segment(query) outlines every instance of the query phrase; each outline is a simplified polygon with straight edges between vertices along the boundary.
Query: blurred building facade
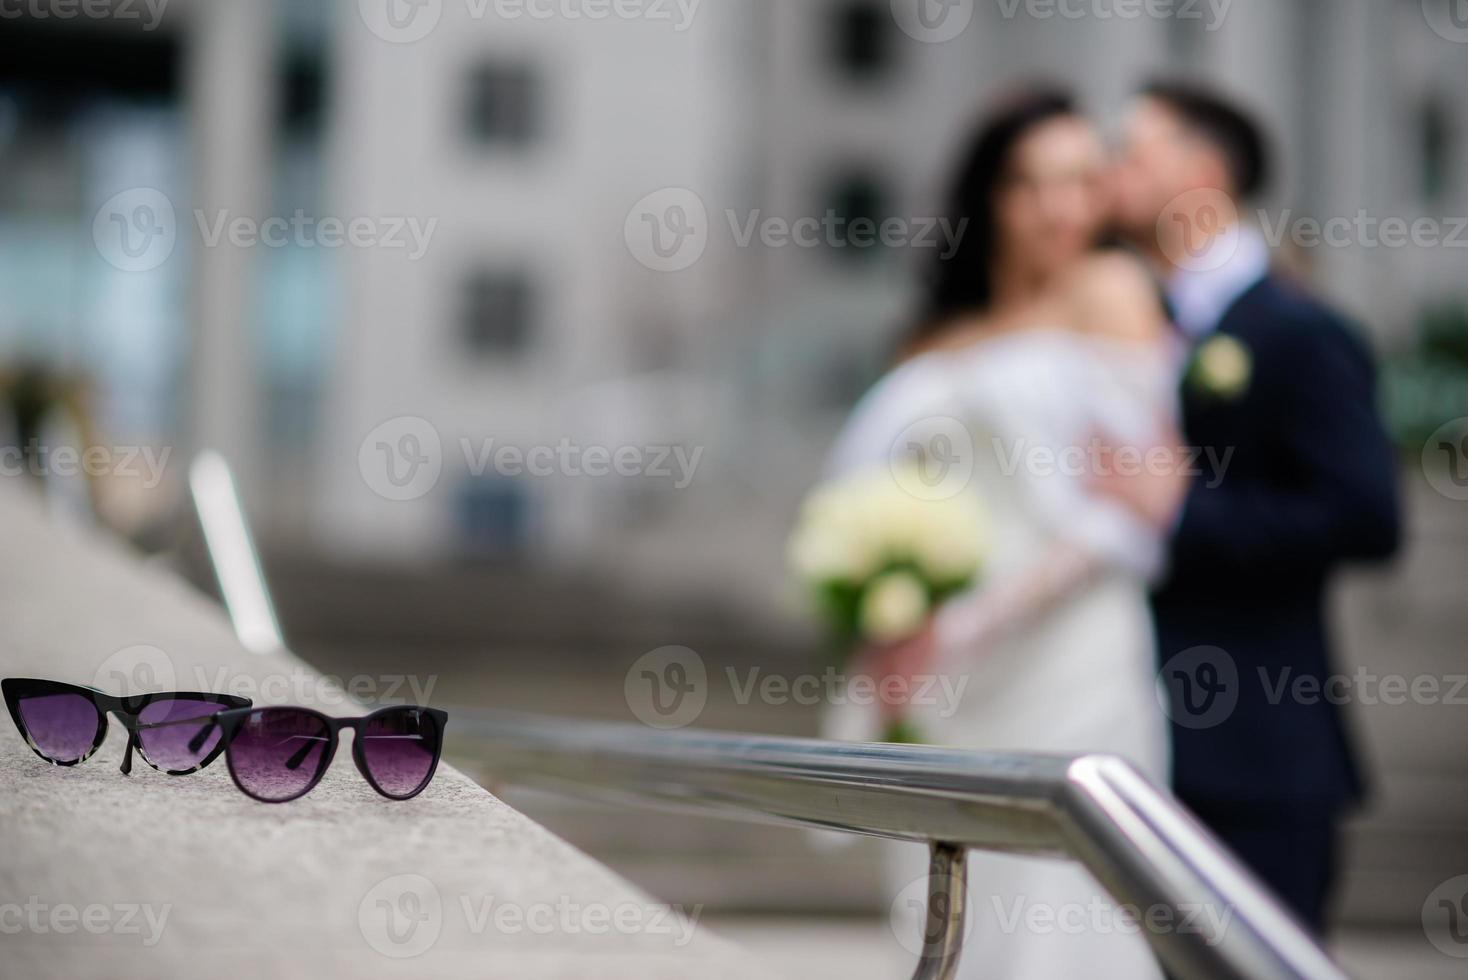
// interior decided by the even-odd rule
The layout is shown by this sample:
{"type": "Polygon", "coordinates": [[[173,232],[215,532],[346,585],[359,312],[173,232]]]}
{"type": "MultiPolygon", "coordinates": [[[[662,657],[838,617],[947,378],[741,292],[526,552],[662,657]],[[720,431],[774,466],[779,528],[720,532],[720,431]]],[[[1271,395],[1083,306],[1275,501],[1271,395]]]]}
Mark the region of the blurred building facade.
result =
{"type": "MultiPolygon", "coordinates": [[[[413,45],[388,45],[341,11],[333,37],[340,54],[336,143],[350,153],[332,164],[343,188],[374,207],[442,216],[439,240],[421,263],[370,251],[350,254],[342,285],[349,307],[333,367],[332,424],[318,500],[335,543],[430,555],[463,546],[477,478],[448,471],[432,506],[404,508],[374,497],[361,482],[355,455],[361,433],[394,414],[430,410],[446,436],[616,445],[682,438],[707,450],[695,489],[652,505],[653,525],[633,520],[625,495],[575,479],[520,480],[507,506],[526,516],[531,554],[614,563],[661,540],[656,565],[719,584],[738,566],[760,581],[778,560],[780,521],[812,478],[836,419],[877,372],[910,305],[922,249],[737,246],[735,226],[774,217],[934,217],[953,156],[984,99],[1025,79],[1055,77],[1074,83],[1101,117],[1113,119],[1139,81],[1160,72],[1204,76],[1240,96],[1271,126],[1283,166],[1258,220],[1294,231],[1300,218],[1401,218],[1468,213],[1466,168],[1453,165],[1468,116],[1450,94],[1468,78],[1461,48],[1433,31],[1419,3],[1244,0],[1171,18],[1107,17],[1105,3],[1041,17],[1042,5],[974,3],[969,26],[941,44],[915,41],[885,0],[835,0],[823,3],[705,4],[684,33],[654,23],[512,22],[489,28],[450,3],[436,32],[413,45]],[[666,188],[694,188],[707,208],[710,246],[691,269],[662,274],[642,268],[622,242],[623,220],[641,196],[666,188]],[[524,132],[474,135],[473,99],[499,104],[524,132]],[[515,340],[474,350],[476,331],[515,340]],[[709,544],[690,554],[689,532],[709,544]]],[[[1280,251],[1371,328],[1382,348],[1407,343],[1418,308],[1458,290],[1458,255],[1448,247],[1294,247],[1287,236],[1280,251]]]]}
{"type": "MultiPolygon", "coordinates": [[[[1261,216],[1267,222],[1468,214],[1462,150],[1468,58],[1418,2],[1244,0],[1172,7],[1173,17],[1127,17],[1110,4],[957,3],[962,29],[923,36],[888,0],[669,4],[666,19],[555,16],[504,15],[521,7],[446,1],[422,6],[432,23],[381,21],[373,1],[255,5],[179,0],[152,30],[132,21],[12,20],[0,83],[0,149],[8,179],[0,193],[0,357],[61,365],[94,376],[102,421],[114,440],[225,448],[267,533],[296,546],[414,563],[470,554],[578,564],[638,553],[679,580],[767,579],[783,525],[843,409],[877,373],[912,300],[923,248],[771,247],[738,239],[771,218],[936,218],[947,169],[979,106],[1000,89],[1035,77],[1069,80],[1102,118],[1114,118],[1137,83],[1156,72],[1205,76],[1243,97],[1271,126],[1285,165],[1261,216]],[[426,248],[204,247],[205,223],[218,214],[420,220],[426,248]],[[703,450],[691,485],[669,492],[676,479],[505,476],[484,451],[565,444],[703,450]],[[158,267],[135,273],[98,259],[91,221],[115,194],[157,187],[176,205],[177,247],[158,267]],[[361,447],[376,426],[399,417],[425,418],[440,435],[443,471],[433,490],[408,504],[383,498],[363,477],[361,447]],[[708,246],[697,262],[674,273],[646,269],[626,243],[627,220],[645,196],[669,188],[691,189],[706,209],[708,246]],[[687,548],[690,528],[710,545],[687,548]]],[[[1451,247],[1288,247],[1323,289],[1361,316],[1384,348],[1408,344],[1419,309],[1459,292],[1459,253],[1451,247]]]]}

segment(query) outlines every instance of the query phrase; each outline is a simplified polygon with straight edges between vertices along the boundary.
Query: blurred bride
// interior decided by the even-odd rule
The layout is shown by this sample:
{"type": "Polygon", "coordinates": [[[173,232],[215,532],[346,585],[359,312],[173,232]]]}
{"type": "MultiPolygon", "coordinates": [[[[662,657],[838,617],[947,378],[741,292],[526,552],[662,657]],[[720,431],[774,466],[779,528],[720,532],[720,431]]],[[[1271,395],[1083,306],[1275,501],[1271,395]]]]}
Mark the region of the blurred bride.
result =
{"type": "MultiPolygon", "coordinates": [[[[983,123],[959,170],[948,217],[967,221],[960,249],[946,261],[936,259],[927,307],[896,365],[858,404],[831,454],[831,476],[887,465],[916,453],[938,478],[917,492],[978,494],[989,514],[993,537],[980,587],[946,605],[918,639],[865,653],[861,664],[874,675],[966,677],[958,704],[907,704],[903,716],[928,742],[971,749],[1056,753],[1108,752],[1123,755],[1160,784],[1167,778],[1166,728],[1154,687],[1154,644],[1146,592],[1165,551],[1156,531],[1088,491],[1088,478],[1102,467],[1124,463],[1101,445],[1166,460],[1174,411],[1177,353],[1155,284],[1137,259],[1099,247],[1108,213],[1108,161],[1097,131],[1065,93],[1034,90],[1004,104],[983,123]]],[[[1144,978],[1161,976],[1144,940],[1083,868],[1067,862],[974,853],[971,858],[971,919],[960,975],[1024,980],[1067,976],[1144,978]]],[[[828,735],[870,740],[882,727],[870,709],[842,706],[827,717],[828,735]]],[[[894,846],[893,885],[903,887],[922,875],[926,856],[910,845],[894,846]]]]}

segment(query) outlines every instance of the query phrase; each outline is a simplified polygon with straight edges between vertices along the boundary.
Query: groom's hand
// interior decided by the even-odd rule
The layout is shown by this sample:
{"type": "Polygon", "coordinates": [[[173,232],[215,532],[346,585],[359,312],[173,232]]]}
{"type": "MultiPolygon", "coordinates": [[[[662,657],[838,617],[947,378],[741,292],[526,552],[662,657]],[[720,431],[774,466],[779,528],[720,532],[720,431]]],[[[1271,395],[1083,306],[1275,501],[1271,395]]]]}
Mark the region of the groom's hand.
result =
{"type": "Polygon", "coordinates": [[[1103,440],[1097,455],[1098,465],[1087,482],[1093,492],[1117,501],[1153,527],[1165,531],[1175,526],[1181,514],[1192,479],[1186,472],[1184,452],[1167,441],[1142,453],[1133,453],[1128,456],[1139,456],[1140,460],[1123,463],[1116,448],[1103,440]]]}

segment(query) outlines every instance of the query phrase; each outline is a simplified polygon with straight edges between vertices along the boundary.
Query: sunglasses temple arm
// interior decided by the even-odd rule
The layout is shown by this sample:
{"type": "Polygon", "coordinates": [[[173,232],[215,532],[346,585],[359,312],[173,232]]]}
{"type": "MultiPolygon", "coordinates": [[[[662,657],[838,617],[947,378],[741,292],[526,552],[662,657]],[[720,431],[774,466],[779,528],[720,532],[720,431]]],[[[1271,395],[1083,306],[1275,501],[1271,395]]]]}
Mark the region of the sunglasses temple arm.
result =
{"type": "Polygon", "coordinates": [[[127,742],[125,753],[120,766],[120,772],[125,775],[130,775],[132,767],[132,759],[134,748],[137,738],[135,733],[128,731],[127,742]]]}
{"type": "Polygon", "coordinates": [[[190,751],[196,753],[201,750],[213,728],[217,726],[218,722],[213,716],[209,716],[205,719],[194,719],[194,721],[204,720],[205,724],[201,728],[199,732],[190,740],[188,747],[190,751]]]}
{"type": "Polygon", "coordinates": [[[292,756],[287,760],[286,765],[288,769],[293,771],[299,768],[304,762],[307,756],[318,743],[313,741],[308,741],[292,756]]]}
{"type": "Polygon", "coordinates": [[[197,752],[201,749],[209,734],[218,723],[216,716],[212,715],[204,715],[199,717],[138,725],[138,730],[171,727],[188,724],[202,724],[200,731],[192,738],[188,746],[190,752],[197,752]]]}

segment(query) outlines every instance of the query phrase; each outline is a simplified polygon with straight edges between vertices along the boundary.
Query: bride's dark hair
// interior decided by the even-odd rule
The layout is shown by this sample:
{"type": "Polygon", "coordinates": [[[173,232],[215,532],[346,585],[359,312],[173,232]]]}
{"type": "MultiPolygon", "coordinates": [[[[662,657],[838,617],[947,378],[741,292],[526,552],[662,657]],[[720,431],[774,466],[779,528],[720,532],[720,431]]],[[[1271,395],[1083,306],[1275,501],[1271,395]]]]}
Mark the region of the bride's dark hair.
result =
{"type": "Polygon", "coordinates": [[[958,247],[946,257],[936,251],[926,274],[924,306],[918,321],[905,339],[904,351],[912,352],[945,330],[957,317],[985,309],[993,299],[993,269],[996,240],[995,199],[1007,175],[1011,154],[1016,144],[1037,126],[1058,118],[1077,115],[1079,111],[1072,93],[1058,87],[1039,85],[1017,91],[1002,99],[984,116],[961,158],[943,211],[952,228],[962,228],[958,247]]]}

